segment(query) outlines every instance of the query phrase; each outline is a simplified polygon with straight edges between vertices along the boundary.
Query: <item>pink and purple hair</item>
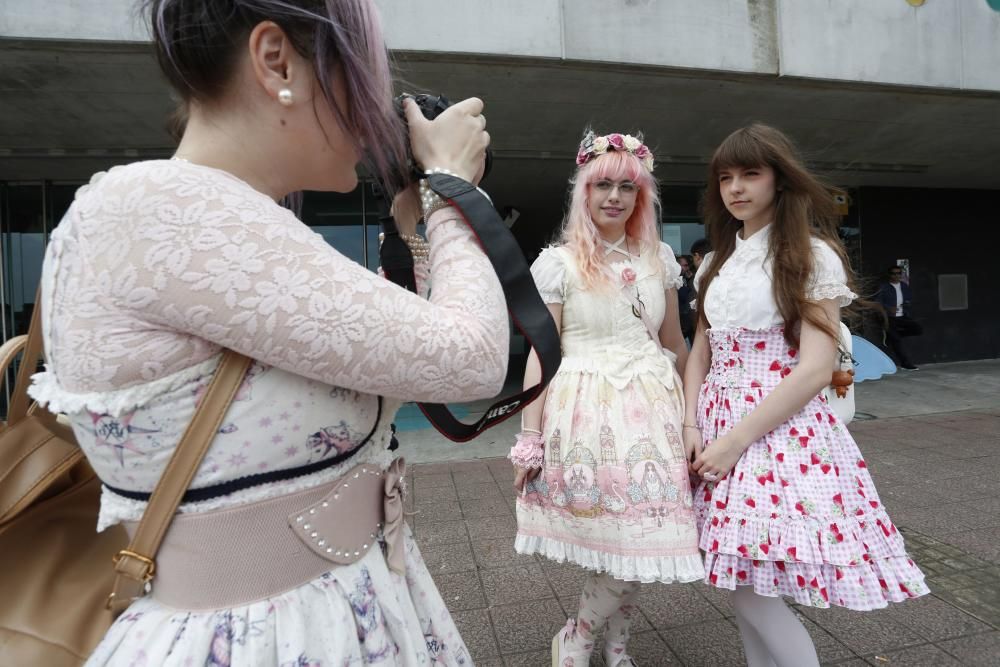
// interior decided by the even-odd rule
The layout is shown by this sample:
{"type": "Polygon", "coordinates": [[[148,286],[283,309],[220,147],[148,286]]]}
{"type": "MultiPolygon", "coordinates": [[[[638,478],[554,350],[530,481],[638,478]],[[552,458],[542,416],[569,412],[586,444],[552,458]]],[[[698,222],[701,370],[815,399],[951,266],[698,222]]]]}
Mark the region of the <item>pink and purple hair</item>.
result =
{"type": "Polygon", "coordinates": [[[311,61],[322,92],[339,123],[351,136],[359,155],[365,155],[369,167],[387,182],[392,182],[395,165],[406,164],[406,141],[404,127],[392,105],[392,78],[380,20],[373,0],[152,0],[142,0],[142,7],[150,13],[154,45],[161,69],[184,101],[211,102],[227,91],[239,55],[251,30],[260,22],[271,20],[283,29],[300,55],[311,61]],[[333,95],[333,84],[338,65],[342,70],[348,95],[345,109],[340,108],[333,95]]]}
{"type": "Polygon", "coordinates": [[[571,181],[570,200],[558,241],[571,252],[586,288],[603,288],[612,284],[604,260],[604,249],[600,241],[601,237],[589,211],[590,185],[605,178],[614,181],[631,180],[639,186],[635,207],[632,214],[625,224],[625,232],[629,237],[640,240],[645,250],[658,254],[660,240],[657,225],[657,212],[660,201],[657,181],[653,175],[633,153],[619,150],[610,150],[579,166],[571,181]]]}

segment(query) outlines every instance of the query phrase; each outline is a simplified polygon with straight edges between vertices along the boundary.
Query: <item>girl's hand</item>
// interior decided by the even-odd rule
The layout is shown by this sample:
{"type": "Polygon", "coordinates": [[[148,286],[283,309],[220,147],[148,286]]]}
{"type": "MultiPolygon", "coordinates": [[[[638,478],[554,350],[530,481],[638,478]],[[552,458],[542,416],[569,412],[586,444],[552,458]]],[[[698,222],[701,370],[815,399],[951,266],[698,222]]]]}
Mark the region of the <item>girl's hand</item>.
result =
{"type": "Polygon", "coordinates": [[[698,456],[702,453],[704,442],[701,430],[696,428],[688,427],[682,427],[682,437],[685,455],[685,459],[691,472],[694,472],[694,462],[698,456]]]}
{"type": "Polygon", "coordinates": [[[692,467],[693,471],[707,481],[718,481],[728,474],[739,460],[746,448],[727,434],[709,444],[696,457],[692,467]]]}
{"type": "Polygon", "coordinates": [[[432,121],[427,120],[412,99],[404,99],[404,109],[409,127],[410,142],[414,158],[422,169],[445,168],[461,178],[475,184],[482,175],[486,149],[490,142],[489,134],[485,131],[486,119],[482,114],[484,103],[477,98],[469,98],[451,106],[432,121]]]}
{"type": "Polygon", "coordinates": [[[541,470],[540,468],[523,468],[518,466],[514,466],[515,475],[514,484],[514,488],[519,494],[523,494],[526,484],[532,481],[537,477],[541,470]]]}

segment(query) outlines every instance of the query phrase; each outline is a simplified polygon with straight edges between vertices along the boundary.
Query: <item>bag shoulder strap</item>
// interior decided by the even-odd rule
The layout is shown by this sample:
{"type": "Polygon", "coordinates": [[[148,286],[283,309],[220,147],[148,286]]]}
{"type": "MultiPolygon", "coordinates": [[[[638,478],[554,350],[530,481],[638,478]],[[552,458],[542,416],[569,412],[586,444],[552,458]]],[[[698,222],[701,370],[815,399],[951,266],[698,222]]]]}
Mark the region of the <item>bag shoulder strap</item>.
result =
{"type": "Polygon", "coordinates": [[[41,306],[39,289],[30,321],[26,343],[23,349],[21,364],[11,393],[7,421],[8,426],[12,426],[26,416],[31,402],[27,392],[31,376],[34,372],[43,350],[43,338],[41,324],[41,306]]]}
{"type": "Polygon", "coordinates": [[[250,358],[231,350],[226,350],[201,402],[153,492],[143,516],[127,548],[119,552],[114,559],[114,567],[117,574],[113,591],[107,601],[107,607],[117,614],[145,592],[145,586],[155,575],[155,557],[182,497],[187,490],[245,376],[251,362],[250,358]]]}

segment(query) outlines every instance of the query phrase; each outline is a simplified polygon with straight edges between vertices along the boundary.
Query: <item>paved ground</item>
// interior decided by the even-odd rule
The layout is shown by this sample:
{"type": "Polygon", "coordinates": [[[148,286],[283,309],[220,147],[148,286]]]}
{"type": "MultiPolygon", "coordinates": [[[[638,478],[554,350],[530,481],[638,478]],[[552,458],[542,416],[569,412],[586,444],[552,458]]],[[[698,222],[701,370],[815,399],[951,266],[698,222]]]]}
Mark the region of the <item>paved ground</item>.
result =
{"type": "MultiPolygon", "coordinates": [[[[851,425],[887,508],[905,535],[911,554],[928,576],[933,595],[872,613],[798,608],[826,665],[1000,665],[1000,420],[1000,361],[971,364],[944,364],[858,386],[858,409],[875,417],[851,425]]],[[[412,466],[408,504],[416,513],[410,520],[428,565],[479,666],[549,665],[547,648],[551,637],[574,611],[585,574],[580,568],[513,553],[514,521],[510,465],[499,457],[508,449],[515,426],[504,424],[470,445],[452,445],[428,430],[402,431],[405,456],[445,462],[412,466]]],[[[726,597],[701,584],[644,586],[631,650],[641,665],[744,665],[738,635],[726,597]]]]}

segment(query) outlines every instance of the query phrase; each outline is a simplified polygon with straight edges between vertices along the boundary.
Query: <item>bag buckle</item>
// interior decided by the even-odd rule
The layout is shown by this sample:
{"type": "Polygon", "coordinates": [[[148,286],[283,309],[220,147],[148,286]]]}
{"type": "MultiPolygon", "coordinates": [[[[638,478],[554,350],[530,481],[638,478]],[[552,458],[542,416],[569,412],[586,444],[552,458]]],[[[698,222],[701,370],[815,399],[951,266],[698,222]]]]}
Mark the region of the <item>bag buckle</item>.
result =
{"type": "Polygon", "coordinates": [[[155,560],[126,549],[122,549],[116,554],[112,558],[115,569],[119,572],[144,583],[148,583],[153,579],[155,572],[155,560]],[[128,572],[118,567],[119,563],[124,559],[134,559],[140,562],[145,568],[138,577],[134,577],[128,572]]]}

